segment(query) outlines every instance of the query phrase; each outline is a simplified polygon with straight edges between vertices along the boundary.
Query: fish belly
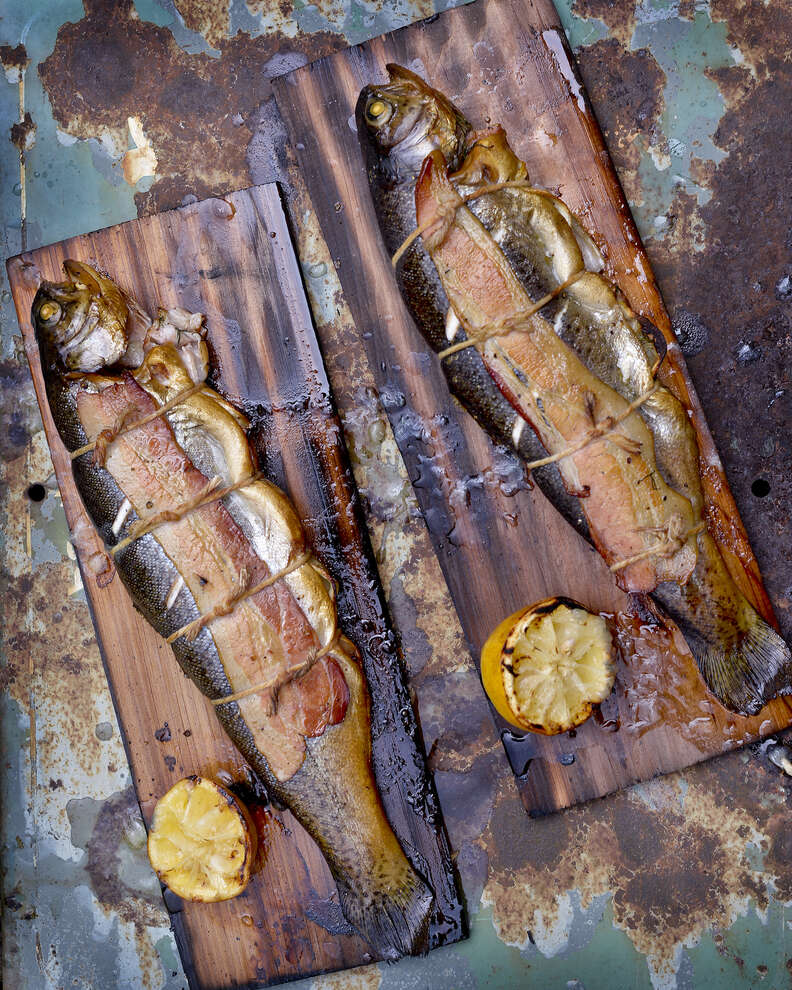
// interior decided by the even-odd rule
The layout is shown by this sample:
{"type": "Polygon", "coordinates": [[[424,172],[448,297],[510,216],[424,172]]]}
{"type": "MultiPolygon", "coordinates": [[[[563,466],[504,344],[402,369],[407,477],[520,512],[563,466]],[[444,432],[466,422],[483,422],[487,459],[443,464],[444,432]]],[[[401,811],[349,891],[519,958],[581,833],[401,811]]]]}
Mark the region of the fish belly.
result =
{"type": "MultiPolygon", "coordinates": [[[[217,707],[217,716],[240,751],[276,798],[289,808],[321,848],[337,884],[343,913],[382,959],[426,952],[433,894],[408,861],[387,820],[372,772],[368,693],[355,647],[343,637],[299,679],[280,678],[327,643],[330,632],[316,583],[325,583],[307,566],[238,603],[231,614],[218,616],[191,641],[181,637],[172,644],[178,662],[203,693],[215,700],[260,684],[284,680],[276,700],[265,690],[217,707]]],[[[223,500],[210,502],[130,543],[115,555],[115,564],[138,609],[165,638],[272,573],[265,559],[301,552],[301,541],[290,542],[295,524],[264,482],[236,506],[235,514],[250,525],[265,504],[271,515],[264,528],[275,545],[259,555],[223,500]]],[[[75,460],[74,474],[90,514],[108,545],[122,538],[135,521],[188,502],[204,491],[210,476],[200,471],[176,439],[169,414],[117,437],[108,449],[104,466],[97,465],[91,452],[75,460]],[[112,526],[125,500],[132,505],[123,526],[115,533],[112,526]]],[[[58,391],[58,417],[72,450],[123,420],[134,422],[156,410],[158,402],[129,374],[119,378],[91,376],[58,391]]],[[[192,429],[187,428],[189,402],[172,415],[184,437],[189,435],[203,452],[215,451],[208,467],[228,480],[227,447],[200,440],[201,403],[214,402],[212,389],[196,395],[192,429]]],[[[248,458],[241,469],[252,467],[244,434],[230,417],[219,431],[236,429],[248,458]]],[[[221,416],[224,402],[217,395],[215,414],[221,416]]]]}
{"type": "MultiPolygon", "coordinates": [[[[544,456],[544,450],[531,427],[495,385],[479,353],[474,349],[466,349],[443,360],[443,371],[453,393],[463,406],[494,440],[528,462],[544,456]]],[[[411,250],[395,273],[405,304],[418,329],[433,350],[440,351],[452,342],[447,335],[448,300],[433,263],[423,250],[411,250]]],[[[414,180],[395,185],[374,174],[371,179],[371,191],[383,239],[390,254],[394,254],[415,227],[414,180]]],[[[568,494],[556,465],[548,465],[533,472],[533,480],[572,526],[586,538],[590,539],[587,523],[577,498],[568,494]]]]}
{"type": "MultiPolygon", "coordinates": [[[[792,659],[788,648],[775,631],[761,618],[735,584],[724,563],[715,541],[706,532],[696,535],[698,557],[695,569],[686,583],[660,583],[652,594],[680,627],[708,687],[728,709],[755,715],[771,697],[792,692],[792,659]]],[[[653,339],[608,280],[597,272],[589,272],[568,289],[563,299],[548,306],[546,312],[560,338],[571,347],[588,369],[625,399],[632,402],[651,387],[660,356],[653,339]]],[[[535,197],[518,188],[485,195],[471,204],[471,209],[487,227],[526,289],[538,298],[553,290],[584,264],[573,229],[556,209],[552,197],[535,197]]],[[[699,469],[699,452],[695,432],[682,402],[663,385],[640,408],[640,414],[652,434],[657,467],[665,482],[676,492],[690,500],[695,524],[702,522],[704,505],[699,469]]]]}

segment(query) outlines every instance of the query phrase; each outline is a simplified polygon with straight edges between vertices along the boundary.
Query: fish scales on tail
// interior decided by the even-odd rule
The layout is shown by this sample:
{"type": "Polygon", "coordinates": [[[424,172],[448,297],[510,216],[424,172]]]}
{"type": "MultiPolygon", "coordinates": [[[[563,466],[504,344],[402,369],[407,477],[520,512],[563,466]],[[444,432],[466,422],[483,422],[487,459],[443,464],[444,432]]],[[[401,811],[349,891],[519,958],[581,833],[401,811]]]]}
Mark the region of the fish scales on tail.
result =
{"type": "Polygon", "coordinates": [[[246,436],[246,418],[204,382],[209,368],[201,316],[171,309],[152,320],[109,279],[84,264],[66,261],[66,283],[42,283],[32,307],[52,415],[68,450],[94,447],[73,458],[74,476],[86,507],[108,547],[120,544],[113,561],[137,608],[163,637],[170,637],[201,616],[215,616],[192,636],[179,635],[171,645],[183,670],[211,700],[226,731],[273,796],[287,806],[320,846],[336,882],[343,913],[378,955],[389,960],[426,951],[434,895],[407,859],[386,818],[372,770],[369,698],[356,647],[337,630],[333,581],[310,553],[303,528],[287,495],[260,476],[246,436]],[[160,520],[138,538],[125,540],[146,519],[160,520]],[[205,498],[214,483],[218,491],[237,486],[215,501],[205,498]]]}
{"type": "Polygon", "coordinates": [[[501,127],[478,133],[453,104],[409,70],[389,64],[389,83],[364,87],[355,112],[373,200],[386,246],[393,255],[417,228],[424,240],[406,252],[395,273],[406,303],[418,327],[436,352],[466,338],[474,344],[444,358],[443,367],[451,388],[492,437],[513,447],[526,461],[540,460],[545,452],[562,454],[557,462],[533,472],[538,484],[560,511],[604,555],[621,587],[642,597],[650,595],[680,627],[709,690],[729,709],[752,716],[776,695],[792,693],[792,658],[788,647],[739,591],[705,525],[697,439],[684,406],[672,391],[654,380],[665,351],[659,331],[633,313],[620,291],[602,275],[604,260],[591,236],[561,200],[546,191],[529,187],[527,168],[513,152],[501,127]],[[614,421],[625,403],[638,403],[636,412],[594,443],[585,441],[592,424],[614,421]],[[538,315],[520,319],[533,302],[557,294],[538,315]],[[640,461],[644,475],[631,470],[640,461]]]}

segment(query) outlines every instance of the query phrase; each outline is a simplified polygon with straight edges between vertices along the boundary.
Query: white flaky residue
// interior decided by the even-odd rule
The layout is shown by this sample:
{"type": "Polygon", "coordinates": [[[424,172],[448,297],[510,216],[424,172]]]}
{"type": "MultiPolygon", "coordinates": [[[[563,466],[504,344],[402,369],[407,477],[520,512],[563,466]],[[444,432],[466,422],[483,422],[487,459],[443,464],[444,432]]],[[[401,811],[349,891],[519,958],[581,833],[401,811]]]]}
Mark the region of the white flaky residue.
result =
{"type": "Polygon", "coordinates": [[[446,314],[445,331],[446,337],[449,342],[453,341],[460,327],[460,322],[453,309],[450,306],[446,314]]]}
{"type": "Polygon", "coordinates": [[[582,113],[585,113],[585,104],[582,85],[578,82],[569,60],[561,38],[557,29],[553,29],[542,32],[542,37],[547,47],[553,54],[559,71],[566,81],[570,89],[572,95],[576,100],[578,107],[582,113]]]}
{"type": "Polygon", "coordinates": [[[111,528],[113,535],[117,536],[118,535],[131,508],[131,503],[126,497],[121,504],[111,528]]]}
{"type": "Polygon", "coordinates": [[[516,415],[512,432],[512,440],[516,449],[519,445],[520,441],[525,425],[525,419],[519,415],[516,415]]]}

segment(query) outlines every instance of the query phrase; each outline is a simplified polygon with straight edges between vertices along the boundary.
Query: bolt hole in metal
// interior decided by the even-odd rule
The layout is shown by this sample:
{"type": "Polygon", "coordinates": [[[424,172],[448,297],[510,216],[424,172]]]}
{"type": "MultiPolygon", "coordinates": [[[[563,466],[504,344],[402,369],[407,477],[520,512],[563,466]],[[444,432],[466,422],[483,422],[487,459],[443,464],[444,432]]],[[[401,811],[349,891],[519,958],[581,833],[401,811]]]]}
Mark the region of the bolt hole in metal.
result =
{"type": "Polygon", "coordinates": [[[34,483],[27,488],[27,496],[31,501],[39,503],[45,499],[47,492],[43,484],[39,483],[34,483]]]}
{"type": "Polygon", "coordinates": [[[754,496],[761,498],[766,497],[770,491],[770,484],[765,478],[756,478],[751,486],[751,490],[754,496]]]}

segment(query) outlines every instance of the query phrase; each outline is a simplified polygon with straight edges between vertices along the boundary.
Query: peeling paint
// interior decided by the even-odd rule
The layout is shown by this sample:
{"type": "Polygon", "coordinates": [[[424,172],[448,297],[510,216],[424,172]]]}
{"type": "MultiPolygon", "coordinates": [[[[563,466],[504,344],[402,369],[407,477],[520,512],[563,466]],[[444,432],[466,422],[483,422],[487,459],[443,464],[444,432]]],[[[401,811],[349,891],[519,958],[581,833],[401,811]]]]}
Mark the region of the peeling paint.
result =
{"type": "MultiPolygon", "coordinates": [[[[423,731],[473,922],[472,940],[412,961],[295,983],[295,990],[457,988],[535,986],[636,988],[779,987],[789,985],[787,907],[792,901],[792,852],[787,821],[792,784],[760,746],[546,819],[525,819],[474,667],[383,408],[399,396],[378,395],[303,185],[295,178],[268,79],[329,51],[434,12],[448,4],[399,0],[260,3],[255,0],[86,0],[32,1],[0,24],[0,56],[8,81],[0,86],[0,113],[19,126],[0,154],[14,176],[24,151],[25,232],[31,243],[41,243],[273,177],[285,182],[309,296],[395,626],[409,666],[423,731]],[[151,153],[133,188],[123,168],[151,153]]],[[[591,99],[653,262],[787,636],[792,632],[790,441],[792,250],[788,212],[792,25],[788,6],[753,0],[560,0],[559,8],[591,99]],[[751,493],[756,479],[767,479],[768,497],[751,493]]],[[[153,875],[147,869],[126,762],[5,285],[0,296],[0,384],[6,427],[0,434],[3,636],[0,675],[4,894],[5,982],[25,990],[59,986],[180,988],[186,986],[153,875]],[[42,502],[27,497],[32,484],[44,485],[42,502]]],[[[1,189],[6,256],[20,250],[22,205],[15,178],[1,189]]],[[[510,485],[495,472],[468,484],[510,485]]],[[[493,52],[473,52],[494,72],[493,52]]],[[[546,152],[553,155],[558,136],[546,134],[546,152]]]]}
{"type": "Polygon", "coordinates": [[[127,122],[131,139],[134,143],[135,147],[127,151],[122,160],[124,177],[128,184],[134,186],[145,176],[152,176],[156,173],[158,163],[156,154],[152,145],[145,133],[138,117],[130,117],[127,122]]]}
{"type": "Polygon", "coordinates": [[[7,82],[14,84],[19,83],[25,70],[29,64],[30,60],[24,45],[21,43],[15,46],[4,44],[0,45],[0,64],[2,64],[6,77],[7,82]]]}
{"type": "Polygon", "coordinates": [[[512,852],[524,827],[503,798],[496,805],[485,841],[490,851],[490,874],[482,901],[493,908],[493,922],[502,940],[524,949],[531,939],[545,956],[556,954],[575,917],[570,896],[577,896],[584,913],[604,894],[610,895],[614,926],[625,932],[646,961],[653,988],[674,988],[685,953],[711,928],[726,930],[751,911],[766,912],[774,895],[786,901],[790,890],[779,890],[779,876],[788,873],[782,859],[788,852],[777,826],[790,785],[782,785],[738,754],[686,771],[684,787],[680,773],[601,801],[532,823],[532,862],[512,852]],[[760,862],[751,862],[750,845],[760,850],[760,862]],[[756,793],[747,801],[742,785],[756,793]],[[734,803],[740,791],[740,806],[734,803]]]}
{"type": "Polygon", "coordinates": [[[29,151],[35,145],[36,133],[36,126],[28,110],[26,111],[21,120],[12,125],[10,132],[10,137],[11,141],[19,150],[22,153],[29,151]]]}
{"type": "Polygon", "coordinates": [[[201,34],[213,48],[218,49],[219,43],[228,37],[230,20],[229,15],[230,0],[225,0],[219,3],[214,0],[174,0],[174,4],[186,27],[201,34]]]}

